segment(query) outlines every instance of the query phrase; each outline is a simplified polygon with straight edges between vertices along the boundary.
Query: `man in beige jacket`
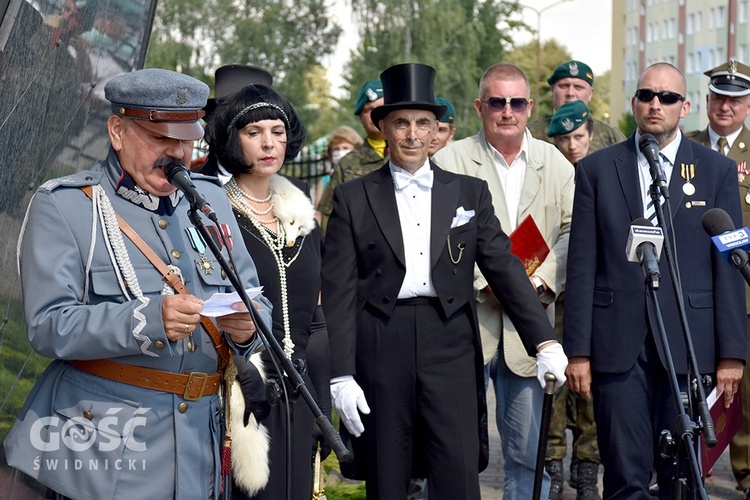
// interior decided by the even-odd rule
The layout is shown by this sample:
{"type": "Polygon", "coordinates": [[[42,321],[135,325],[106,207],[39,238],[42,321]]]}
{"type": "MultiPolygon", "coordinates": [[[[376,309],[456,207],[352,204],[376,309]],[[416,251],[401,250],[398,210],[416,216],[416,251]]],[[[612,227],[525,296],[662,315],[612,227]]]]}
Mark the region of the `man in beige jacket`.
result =
{"type": "MultiPolygon", "coordinates": [[[[541,264],[529,276],[530,285],[537,291],[540,300],[547,305],[548,318],[553,321],[555,296],[563,290],[574,185],[574,168],[554,146],[533,138],[526,128],[533,105],[528,81],[522,70],[512,64],[498,63],[486,70],[480,81],[479,97],[474,104],[483,126],[477,135],[453,143],[434,155],[433,160],[443,168],[486,180],[490,189],[496,214],[504,231],[509,234],[528,217],[532,218],[549,248],[549,253],[541,264]]],[[[493,381],[497,402],[497,425],[501,436],[505,476],[504,499],[526,499],[532,497],[536,456],[541,418],[543,391],[536,379],[536,361],[526,353],[513,324],[489,289],[483,276],[476,270],[474,285],[487,374],[493,381]]],[[[548,498],[549,476],[545,473],[541,498],[548,498]]]]}

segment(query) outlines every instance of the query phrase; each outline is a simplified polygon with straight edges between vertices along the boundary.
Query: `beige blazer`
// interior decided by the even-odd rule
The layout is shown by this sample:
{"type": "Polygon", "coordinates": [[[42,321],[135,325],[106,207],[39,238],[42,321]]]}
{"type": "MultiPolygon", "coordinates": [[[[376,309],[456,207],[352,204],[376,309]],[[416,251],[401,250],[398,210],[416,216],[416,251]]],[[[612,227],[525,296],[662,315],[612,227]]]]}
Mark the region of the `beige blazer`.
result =
{"type": "MultiPolygon", "coordinates": [[[[574,168],[554,146],[533,138],[527,129],[525,135],[528,145],[527,167],[518,210],[518,224],[528,215],[532,216],[551,250],[544,263],[533,273],[545,281],[549,289],[540,299],[549,305],[546,312],[552,324],[554,320],[554,301],[556,296],[564,291],[568,243],[574,192],[574,168]]],[[[482,291],[488,283],[476,268],[474,285],[477,301],[477,309],[485,364],[489,362],[500,346],[507,365],[517,375],[527,377],[536,376],[536,360],[528,355],[517,333],[516,328],[493,296],[482,291]]],[[[483,179],[487,182],[491,193],[496,215],[505,231],[511,227],[504,194],[491,149],[481,130],[477,135],[454,142],[436,153],[433,159],[439,166],[447,170],[483,179]]]]}

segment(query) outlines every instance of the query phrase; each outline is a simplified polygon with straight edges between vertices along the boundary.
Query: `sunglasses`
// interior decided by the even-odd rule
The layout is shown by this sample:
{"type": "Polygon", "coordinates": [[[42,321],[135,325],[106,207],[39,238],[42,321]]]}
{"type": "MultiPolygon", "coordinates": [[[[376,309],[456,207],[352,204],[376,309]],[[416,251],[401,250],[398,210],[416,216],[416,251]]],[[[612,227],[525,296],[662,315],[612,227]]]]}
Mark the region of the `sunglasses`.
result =
{"type": "Polygon", "coordinates": [[[503,111],[508,102],[513,112],[522,112],[526,110],[529,103],[528,99],[521,97],[506,98],[504,97],[491,97],[487,99],[479,99],[484,103],[486,103],[493,111],[503,111]]]}
{"type": "Polygon", "coordinates": [[[685,97],[676,92],[666,91],[657,92],[647,89],[637,89],[634,95],[637,99],[643,102],[651,102],[655,96],[657,97],[660,103],[670,105],[674,104],[680,101],[684,101],[685,97]]]}

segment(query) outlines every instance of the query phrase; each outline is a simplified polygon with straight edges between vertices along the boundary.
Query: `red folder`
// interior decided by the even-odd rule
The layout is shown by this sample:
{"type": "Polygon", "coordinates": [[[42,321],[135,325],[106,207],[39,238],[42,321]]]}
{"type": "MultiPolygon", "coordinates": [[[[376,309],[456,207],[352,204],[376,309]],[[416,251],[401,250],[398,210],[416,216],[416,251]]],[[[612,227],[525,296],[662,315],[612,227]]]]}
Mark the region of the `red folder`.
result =
{"type": "Polygon", "coordinates": [[[511,243],[511,252],[521,260],[526,271],[527,276],[531,276],[545,259],[550,250],[546,242],[531,215],[527,215],[509,236],[511,243]]]}
{"type": "Polygon", "coordinates": [[[739,387],[732,402],[728,409],[724,408],[723,398],[723,394],[716,396],[716,388],[706,398],[710,408],[710,413],[714,424],[717,441],[717,445],[712,448],[706,446],[702,436],[700,440],[702,477],[705,477],[709,470],[713,467],[736,433],[739,429],[742,423],[742,400],[741,387],[739,387]]]}

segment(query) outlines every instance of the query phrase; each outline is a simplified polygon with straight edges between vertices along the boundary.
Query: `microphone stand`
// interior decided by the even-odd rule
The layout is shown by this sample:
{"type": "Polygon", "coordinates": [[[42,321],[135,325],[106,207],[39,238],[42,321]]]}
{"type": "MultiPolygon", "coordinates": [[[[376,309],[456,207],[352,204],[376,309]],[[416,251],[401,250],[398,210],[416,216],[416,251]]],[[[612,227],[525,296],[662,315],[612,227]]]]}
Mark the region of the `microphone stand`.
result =
{"type": "MultiPolygon", "coordinates": [[[[696,412],[699,420],[697,424],[686,414],[662,317],[655,291],[652,287],[648,286],[649,296],[653,304],[658,328],[658,335],[662,345],[671,387],[677,411],[677,430],[681,440],[676,444],[667,429],[661,432],[662,457],[675,457],[676,470],[674,480],[673,498],[683,498],[684,489],[687,485],[687,468],[692,472],[692,482],[695,490],[694,497],[707,500],[707,495],[703,484],[693,437],[703,433],[706,446],[713,447],[717,442],[713,421],[709,411],[687,320],[680,278],[672,254],[670,238],[665,237],[663,246],[679,311],[681,327],[688,357],[688,399],[691,411],[696,412]],[[688,464],[684,463],[687,458],[688,464]]],[[[662,207],[659,201],[659,188],[654,182],[650,188],[650,195],[655,207],[658,223],[667,237],[662,207]]],[[[669,198],[665,196],[665,205],[671,214],[669,198]]]]}
{"type": "Polygon", "coordinates": [[[256,334],[260,336],[264,344],[270,347],[270,352],[282,366],[292,388],[299,393],[307,404],[322,432],[326,441],[341,461],[345,462],[351,460],[351,454],[343,444],[340,437],[329,420],[322,412],[293,363],[285,354],[282,347],[249,299],[239,277],[227,262],[216,243],[208,232],[199,215],[198,208],[191,205],[188,215],[193,225],[201,235],[214,256],[217,260],[248,310],[256,327],[256,334]]]}

